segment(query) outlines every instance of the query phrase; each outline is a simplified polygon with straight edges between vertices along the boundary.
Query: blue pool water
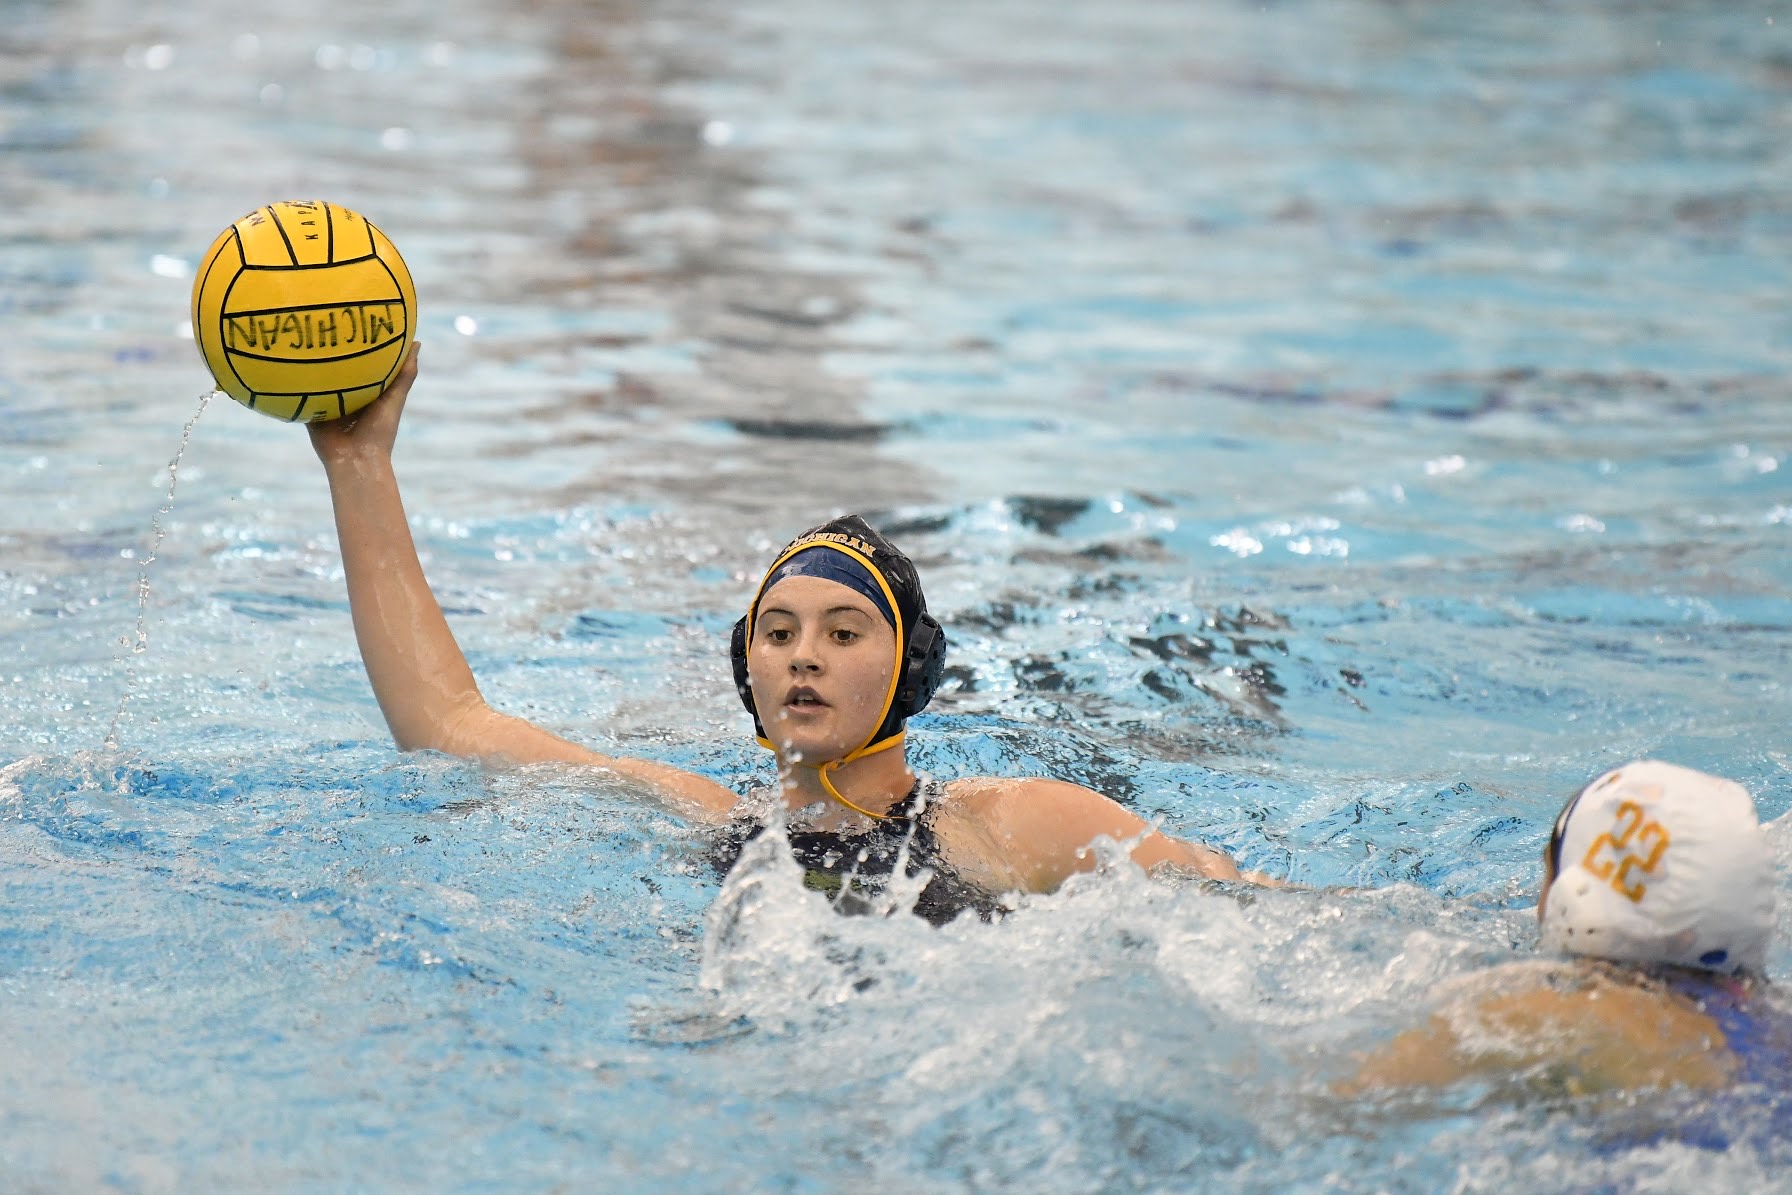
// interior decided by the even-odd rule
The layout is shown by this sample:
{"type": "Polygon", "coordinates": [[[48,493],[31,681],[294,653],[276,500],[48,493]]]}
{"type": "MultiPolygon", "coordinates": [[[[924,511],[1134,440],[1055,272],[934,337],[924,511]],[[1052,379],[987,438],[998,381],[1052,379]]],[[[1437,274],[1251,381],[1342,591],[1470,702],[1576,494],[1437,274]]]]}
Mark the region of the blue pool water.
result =
{"type": "Polygon", "coordinates": [[[1785,1144],[1737,1111],[1729,1150],[1598,1145],[1608,1110],[1342,1104],[1324,1090],[1355,1050],[1409,1025],[1439,981],[1530,952],[1536,858],[1563,795],[1608,765],[1650,754],[1737,777],[1784,815],[1792,702],[1792,418],[1788,414],[1792,39],[1772,5],[1158,4],[489,3],[485,0],[263,8],[8,0],[0,27],[0,501],[0,1057],[0,1169],[12,1189],[1471,1191],[1784,1187],[1785,1144]],[[391,749],[353,646],[322,478],[302,433],[217,399],[194,421],[208,384],[184,324],[194,260],[223,225],[270,199],[315,195],[359,208],[394,237],[418,282],[425,354],[398,462],[428,569],[491,701],[587,743],[681,763],[745,790],[769,776],[728,683],[723,640],[770,548],[834,510],[864,509],[917,556],[954,645],[949,684],[913,732],[916,761],[938,775],[1051,773],[1091,784],[1180,832],[1318,889],[1238,901],[1112,869],[991,925],[836,918],[774,858],[717,878],[698,834],[616,785],[547,769],[503,774],[391,749]]]}

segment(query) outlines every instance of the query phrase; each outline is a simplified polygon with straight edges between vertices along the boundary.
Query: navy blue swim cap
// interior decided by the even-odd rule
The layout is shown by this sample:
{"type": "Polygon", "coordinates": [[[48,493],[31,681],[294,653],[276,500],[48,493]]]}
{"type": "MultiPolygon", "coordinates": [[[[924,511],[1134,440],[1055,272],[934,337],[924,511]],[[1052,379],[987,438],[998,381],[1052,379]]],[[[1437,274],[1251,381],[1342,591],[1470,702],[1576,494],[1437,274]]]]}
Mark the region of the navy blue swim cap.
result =
{"type": "Polygon", "coordinates": [[[780,582],[792,576],[812,576],[832,581],[849,587],[868,599],[893,629],[897,626],[897,617],[885,588],[868,567],[853,556],[828,544],[817,544],[799,550],[768,572],[760,587],[761,598],[780,582]]]}

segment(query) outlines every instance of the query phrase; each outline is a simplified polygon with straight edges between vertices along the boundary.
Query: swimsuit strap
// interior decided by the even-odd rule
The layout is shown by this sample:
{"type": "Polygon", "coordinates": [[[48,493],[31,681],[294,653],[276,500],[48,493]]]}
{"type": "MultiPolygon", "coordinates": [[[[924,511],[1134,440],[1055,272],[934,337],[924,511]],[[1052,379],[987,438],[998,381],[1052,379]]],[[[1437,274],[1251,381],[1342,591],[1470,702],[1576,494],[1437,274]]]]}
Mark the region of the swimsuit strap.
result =
{"type": "Polygon", "coordinates": [[[907,794],[886,812],[885,819],[911,822],[926,828],[947,790],[944,783],[930,778],[925,780],[918,773],[914,782],[907,794]]]}

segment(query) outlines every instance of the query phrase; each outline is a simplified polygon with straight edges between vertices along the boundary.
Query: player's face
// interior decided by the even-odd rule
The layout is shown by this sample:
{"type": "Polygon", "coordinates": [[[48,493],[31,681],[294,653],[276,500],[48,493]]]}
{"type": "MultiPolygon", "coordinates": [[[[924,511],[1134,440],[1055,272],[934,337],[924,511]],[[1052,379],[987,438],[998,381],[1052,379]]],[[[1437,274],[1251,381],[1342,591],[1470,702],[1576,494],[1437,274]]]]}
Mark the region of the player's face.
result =
{"type": "Polygon", "coordinates": [[[768,737],[785,758],[815,765],[838,759],[867,742],[883,719],[895,665],[895,632],[872,603],[857,591],[825,578],[797,575],[779,582],[763,596],[749,645],[748,673],[755,704],[768,737]]]}

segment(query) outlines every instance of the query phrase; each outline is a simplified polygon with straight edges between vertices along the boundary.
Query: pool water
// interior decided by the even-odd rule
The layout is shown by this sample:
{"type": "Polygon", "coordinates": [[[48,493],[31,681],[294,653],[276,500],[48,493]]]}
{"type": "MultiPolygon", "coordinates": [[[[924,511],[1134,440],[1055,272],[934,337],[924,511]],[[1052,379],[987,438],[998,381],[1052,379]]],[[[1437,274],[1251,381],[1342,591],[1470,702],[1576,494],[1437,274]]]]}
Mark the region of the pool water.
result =
{"type": "MultiPolygon", "coordinates": [[[[1733,1145],[1612,1145],[1612,1125],[1674,1123],[1685,1104],[1482,1106],[1471,1089],[1423,1106],[1332,1097],[1353,1052],[1411,1025],[1439,982],[1531,953],[1537,857],[1565,794],[1609,765],[1653,755],[1740,779],[1772,819],[1787,812],[1792,607],[1788,275],[1792,39],[1771,5],[1042,4],[398,2],[277,9],[12,0],[0,31],[0,428],[0,994],[0,1170],[15,1189],[1471,1191],[1784,1187],[1773,1092],[1716,1109],[1733,1145]],[[1236,898],[1108,867],[996,924],[835,917],[774,852],[717,876],[703,835],[616,783],[549,768],[500,773],[391,748],[354,647],[322,477],[302,432],[214,399],[185,325],[193,264],[223,225],[268,200],[317,195],[357,208],[393,236],[418,283],[424,351],[398,461],[425,564],[491,702],[586,743],[678,763],[745,791],[771,775],[729,685],[724,637],[774,546],[832,512],[861,509],[916,556],[953,644],[947,686],[912,731],[914,761],[935,775],[1050,774],[1090,784],[1175,831],[1314,889],[1236,898]]],[[[1792,830],[1773,826],[1782,879],[1792,863],[1792,830]]],[[[1785,933],[1768,971],[1792,972],[1785,933]]]]}

